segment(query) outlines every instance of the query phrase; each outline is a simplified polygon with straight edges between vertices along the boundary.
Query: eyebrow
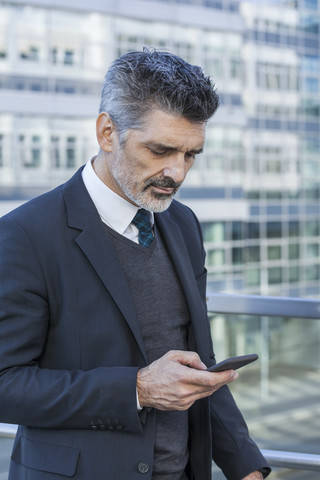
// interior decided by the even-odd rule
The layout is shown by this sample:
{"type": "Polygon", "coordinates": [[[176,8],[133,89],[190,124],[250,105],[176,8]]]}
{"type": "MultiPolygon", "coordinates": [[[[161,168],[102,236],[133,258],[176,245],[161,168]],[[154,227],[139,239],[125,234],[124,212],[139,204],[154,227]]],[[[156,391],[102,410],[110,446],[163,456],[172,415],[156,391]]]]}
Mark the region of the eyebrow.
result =
{"type": "MultiPolygon", "coordinates": [[[[153,148],[161,150],[169,151],[178,151],[179,149],[180,148],[170,146],[165,144],[153,142],[149,143],[145,143],[145,146],[149,148],[153,148]]],[[[203,152],[203,148],[199,148],[201,149],[195,149],[189,150],[186,152],[190,153],[195,154],[200,154],[203,152]]]]}

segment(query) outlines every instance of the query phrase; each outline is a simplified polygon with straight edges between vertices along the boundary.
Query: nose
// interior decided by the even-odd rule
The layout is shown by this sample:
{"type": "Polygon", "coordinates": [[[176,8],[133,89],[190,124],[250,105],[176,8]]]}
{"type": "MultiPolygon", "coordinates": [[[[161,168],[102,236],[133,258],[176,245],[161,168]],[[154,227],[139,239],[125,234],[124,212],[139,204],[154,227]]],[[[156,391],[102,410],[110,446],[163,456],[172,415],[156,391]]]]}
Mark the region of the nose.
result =
{"type": "Polygon", "coordinates": [[[166,164],[162,171],[163,176],[172,178],[176,183],[182,183],[184,180],[189,169],[185,160],[184,154],[179,153],[173,156],[167,160],[166,164]]]}

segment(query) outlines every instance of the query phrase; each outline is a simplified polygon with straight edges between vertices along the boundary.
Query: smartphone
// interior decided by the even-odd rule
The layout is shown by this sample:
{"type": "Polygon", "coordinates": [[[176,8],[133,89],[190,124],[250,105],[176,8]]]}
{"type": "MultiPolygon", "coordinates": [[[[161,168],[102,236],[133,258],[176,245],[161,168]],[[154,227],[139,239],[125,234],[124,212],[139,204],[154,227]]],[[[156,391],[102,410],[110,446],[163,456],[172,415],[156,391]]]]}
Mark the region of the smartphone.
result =
{"type": "Polygon", "coordinates": [[[228,358],[208,368],[207,371],[213,372],[217,372],[231,369],[235,370],[240,368],[258,359],[258,355],[256,354],[247,354],[249,355],[245,355],[233,357],[228,358]]]}

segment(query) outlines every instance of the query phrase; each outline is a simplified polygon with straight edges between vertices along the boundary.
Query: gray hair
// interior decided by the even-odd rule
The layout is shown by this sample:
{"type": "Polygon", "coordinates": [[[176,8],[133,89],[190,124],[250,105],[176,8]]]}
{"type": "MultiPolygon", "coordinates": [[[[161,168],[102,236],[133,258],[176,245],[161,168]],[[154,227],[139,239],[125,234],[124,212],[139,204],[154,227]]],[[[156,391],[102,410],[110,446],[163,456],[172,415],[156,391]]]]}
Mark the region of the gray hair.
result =
{"type": "Polygon", "coordinates": [[[144,47],[143,51],[137,51],[126,53],[112,63],[106,74],[101,96],[100,112],[108,112],[115,125],[120,137],[120,141],[124,142],[128,129],[139,129],[143,127],[146,116],[152,109],[156,108],[171,114],[186,118],[190,122],[200,124],[206,122],[215,112],[219,105],[219,98],[210,78],[205,76],[201,68],[188,63],[181,58],[168,52],[162,52],[144,47]]]}

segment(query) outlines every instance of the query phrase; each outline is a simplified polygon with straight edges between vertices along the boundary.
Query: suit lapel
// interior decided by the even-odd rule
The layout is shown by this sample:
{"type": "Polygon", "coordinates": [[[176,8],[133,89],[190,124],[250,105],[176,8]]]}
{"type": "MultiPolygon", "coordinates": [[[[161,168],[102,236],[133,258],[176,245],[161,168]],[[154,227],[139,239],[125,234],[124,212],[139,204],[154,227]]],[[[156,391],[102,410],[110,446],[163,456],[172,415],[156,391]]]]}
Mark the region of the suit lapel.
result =
{"type": "Polygon", "coordinates": [[[147,362],[143,340],[136,313],[127,282],[117,258],[112,245],[107,236],[104,227],[97,211],[82,181],[80,170],[75,175],[64,187],[64,196],[68,214],[68,227],[75,229],[80,230],[79,234],[75,237],[75,241],[84,254],[87,258],[114,300],[129,326],[144,357],[147,362]]]}
{"type": "Polygon", "coordinates": [[[172,221],[167,210],[166,212],[155,215],[156,222],[176,272],[185,296],[190,315],[195,342],[198,351],[204,343],[204,337],[208,332],[206,310],[204,311],[203,303],[195,277],[186,244],[178,224],[172,221]]]}

